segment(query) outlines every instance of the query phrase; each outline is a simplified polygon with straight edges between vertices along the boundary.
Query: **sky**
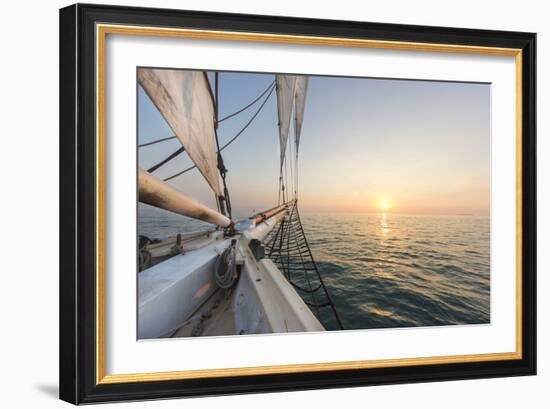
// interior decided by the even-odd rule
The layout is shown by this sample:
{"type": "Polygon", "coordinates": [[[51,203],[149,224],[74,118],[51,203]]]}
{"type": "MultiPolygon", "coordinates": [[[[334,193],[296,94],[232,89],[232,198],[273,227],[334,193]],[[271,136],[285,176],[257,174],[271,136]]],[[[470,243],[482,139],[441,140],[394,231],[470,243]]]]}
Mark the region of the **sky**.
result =
{"type": "MultiPolygon", "coordinates": [[[[310,76],[297,165],[299,206],[302,211],[329,212],[390,212],[408,214],[463,214],[488,215],[490,204],[490,84],[310,76]]],[[[274,92],[257,117],[238,139],[222,152],[225,164],[228,169],[227,181],[233,208],[244,215],[270,208],[278,203],[279,145],[276,97],[274,92]]],[[[274,79],[274,74],[260,74],[220,72],[219,79],[220,119],[253,101],[274,79]]],[[[138,86],[138,144],[174,135],[170,128],[142,89],[138,86]]],[[[215,209],[214,195],[197,169],[169,181],[179,190],[215,209]]],[[[139,166],[146,169],[166,157],[181,145],[175,139],[139,149],[139,166]]],[[[257,103],[246,111],[220,124],[218,131],[220,146],[233,137],[248,121],[261,104],[257,103]]],[[[153,173],[163,179],[191,165],[189,157],[184,153],[153,173]]]]}

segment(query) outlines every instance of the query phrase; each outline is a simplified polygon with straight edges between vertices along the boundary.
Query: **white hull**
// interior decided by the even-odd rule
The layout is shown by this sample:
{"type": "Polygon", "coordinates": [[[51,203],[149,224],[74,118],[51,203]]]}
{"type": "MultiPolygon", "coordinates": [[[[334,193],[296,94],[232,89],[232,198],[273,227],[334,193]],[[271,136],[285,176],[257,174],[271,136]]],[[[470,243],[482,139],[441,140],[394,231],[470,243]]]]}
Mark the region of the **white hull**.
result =
{"type": "Polygon", "coordinates": [[[217,287],[214,276],[216,258],[231,244],[231,238],[223,238],[220,232],[216,232],[212,242],[198,249],[174,256],[138,274],[139,289],[138,338],[143,339],[171,336],[249,334],[312,331],[324,331],[323,327],[281,272],[269,259],[256,259],[248,244],[253,239],[263,240],[280,220],[281,215],[277,215],[249,228],[238,236],[237,251],[237,260],[241,267],[239,279],[234,288],[229,292],[224,292],[217,287]],[[216,306],[223,299],[223,305],[216,306]]]}

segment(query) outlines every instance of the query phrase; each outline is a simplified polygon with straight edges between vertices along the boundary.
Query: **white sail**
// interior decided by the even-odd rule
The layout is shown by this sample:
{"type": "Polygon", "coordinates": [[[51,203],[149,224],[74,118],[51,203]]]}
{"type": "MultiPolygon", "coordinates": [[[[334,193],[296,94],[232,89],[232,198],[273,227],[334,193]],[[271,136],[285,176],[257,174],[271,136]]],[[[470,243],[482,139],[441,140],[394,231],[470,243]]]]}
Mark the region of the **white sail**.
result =
{"type": "Polygon", "coordinates": [[[292,75],[276,75],[277,89],[277,102],[279,125],[280,151],[280,165],[282,170],[285,155],[289,132],[295,93],[297,77],[292,75]]]}
{"type": "Polygon", "coordinates": [[[308,76],[300,76],[296,78],[295,101],[295,133],[296,153],[296,157],[298,154],[299,144],[305,108],[305,104],[308,85],[308,76]]]}
{"type": "Polygon", "coordinates": [[[164,118],[212,189],[218,196],[222,195],[218,174],[214,120],[215,113],[213,100],[205,72],[194,71],[151,69],[139,68],[138,73],[138,81],[164,118]]]}

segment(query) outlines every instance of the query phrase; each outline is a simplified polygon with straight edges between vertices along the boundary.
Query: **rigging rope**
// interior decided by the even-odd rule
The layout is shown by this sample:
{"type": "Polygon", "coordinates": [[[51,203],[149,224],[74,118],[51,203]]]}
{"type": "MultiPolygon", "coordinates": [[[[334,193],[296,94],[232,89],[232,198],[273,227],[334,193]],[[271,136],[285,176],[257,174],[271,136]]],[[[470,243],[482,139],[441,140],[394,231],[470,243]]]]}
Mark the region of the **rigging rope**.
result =
{"type": "Polygon", "coordinates": [[[280,174],[279,180],[278,197],[278,203],[280,206],[281,202],[281,191],[282,181],[282,177],[280,174]]]}
{"type": "Polygon", "coordinates": [[[298,172],[299,168],[297,164],[298,159],[297,155],[295,161],[296,161],[295,174],[295,198],[297,201],[298,197],[298,179],[299,181],[298,172]]]}
{"type": "MultiPolygon", "coordinates": [[[[220,147],[219,151],[221,152],[238,138],[248,127],[254,120],[261,111],[266,104],[272,94],[275,87],[273,84],[271,90],[262,103],[258,109],[253,115],[250,119],[238,133],[222,146],[220,147]]],[[[168,181],[185,173],[197,167],[194,165],[183,170],[162,180],[168,181]]]]}
{"type": "Polygon", "coordinates": [[[299,291],[306,304],[316,311],[317,318],[326,320],[327,316],[320,313],[322,307],[330,307],[333,318],[332,322],[336,328],[343,329],[343,325],[314,259],[301,222],[296,199],[292,205],[288,216],[284,218],[279,226],[266,241],[266,245],[268,257],[279,267],[291,285],[299,291]]]}
{"type": "MultiPolygon", "coordinates": [[[[263,92],[251,102],[242,108],[223,118],[218,121],[218,124],[239,114],[243,112],[258,102],[270,89],[275,83],[273,80],[263,92]]],[[[181,148],[174,152],[162,161],[151,167],[148,171],[149,173],[153,172],[168,162],[172,159],[176,157],[185,150],[181,148]]],[[[149,142],[138,145],[138,148],[146,147],[162,142],[178,138],[174,135],[169,137],[163,138],[149,142]]]]}
{"type": "Polygon", "coordinates": [[[292,145],[294,144],[290,143],[289,144],[290,164],[290,178],[292,187],[292,191],[293,199],[296,199],[296,195],[294,175],[293,168],[293,162],[292,145]]]}
{"type": "Polygon", "coordinates": [[[274,81],[270,83],[266,89],[255,99],[247,105],[239,110],[219,120],[218,123],[220,123],[237,115],[251,107],[253,105],[261,99],[269,90],[275,83],[275,79],[274,81]]]}
{"type": "Polygon", "coordinates": [[[180,154],[186,150],[183,146],[177,150],[160,162],[155,165],[154,165],[147,170],[147,172],[151,173],[153,172],[171,160],[176,157],[180,154]]]}
{"type": "Polygon", "coordinates": [[[169,137],[163,138],[149,142],[141,144],[138,145],[138,148],[146,147],[152,145],[169,140],[177,138],[175,135],[169,137]]]}
{"type": "MultiPolygon", "coordinates": [[[[316,299],[315,292],[312,286],[311,281],[308,274],[305,274],[306,279],[313,302],[314,305],[319,305],[316,299]]],[[[290,229],[294,233],[293,240],[293,245],[297,246],[298,242],[294,228],[291,222],[290,229]]],[[[301,248],[298,246],[298,250],[302,267],[305,263],[301,248]]],[[[297,212],[297,207],[296,202],[293,207],[292,213],[297,212]]],[[[288,246],[290,245],[291,239],[290,232],[289,230],[288,246]]],[[[319,315],[319,307],[316,307],[317,315],[319,315]]],[[[318,289],[323,285],[321,280],[321,282],[317,288],[318,289]]],[[[288,256],[290,261],[290,253],[288,256]]],[[[304,237],[305,240],[305,234],[304,237]]],[[[328,293],[327,296],[328,298],[328,293]]]]}
{"type": "Polygon", "coordinates": [[[287,161],[285,157],[284,161],[283,172],[283,183],[282,190],[283,190],[282,194],[283,198],[283,202],[286,203],[287,201],[287,190],[288,192],[287,185],[287,161]]]}

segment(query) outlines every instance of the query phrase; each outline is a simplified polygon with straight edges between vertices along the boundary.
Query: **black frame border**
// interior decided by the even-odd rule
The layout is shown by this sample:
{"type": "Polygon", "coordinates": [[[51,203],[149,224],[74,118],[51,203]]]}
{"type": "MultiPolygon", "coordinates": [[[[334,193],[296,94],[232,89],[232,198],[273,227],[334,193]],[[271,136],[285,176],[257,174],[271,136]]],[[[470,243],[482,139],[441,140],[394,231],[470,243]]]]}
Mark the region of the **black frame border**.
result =
{"type": "Polygon", "coordinates": [[[530,33],[312,19],[129,7],[76,4],[60,10],[60,250],[60,399],[75,404],[116,401],[315,389],[512,376],[536,375],[536,34],[530,33]],[[96,384],[96,193],[95,189],[96,163],[95,27],[96,23],[104,23],[296,35],[497,47],[522,49],[522,92],[522,275],[522,359],[517,360],[429,365],[270,375],[241,376],[188,380],[103,384],[96,384]]]}

